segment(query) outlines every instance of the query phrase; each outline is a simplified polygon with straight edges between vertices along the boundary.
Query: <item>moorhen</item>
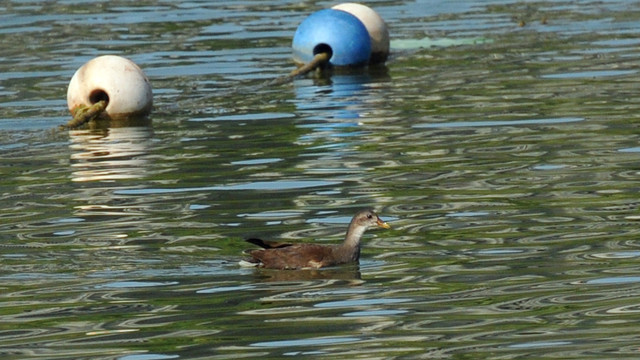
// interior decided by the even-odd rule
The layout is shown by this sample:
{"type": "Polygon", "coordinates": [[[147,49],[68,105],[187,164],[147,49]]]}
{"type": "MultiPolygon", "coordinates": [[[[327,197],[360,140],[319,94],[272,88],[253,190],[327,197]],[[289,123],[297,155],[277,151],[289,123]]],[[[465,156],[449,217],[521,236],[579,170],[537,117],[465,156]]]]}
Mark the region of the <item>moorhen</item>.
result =
{"type": "Polygon", "coordinates": [[[372,209],[367,209],[358,212],[350,222],[343,244],[325,245],[306,243],[300,243],[294,244],[282,242],[273,242],[255,238],[245,240],[264,249],[249,250],[244,252],[252,257],[240,263],[245,266],[252,266],[273,269],[303,269],[307,268],[316,269],[325,267],[358,262],[360,253],[360,240],[365,231],[371,227],[377,226],[387,229],[391,228],[388,224],[380,219],[372,209]]]}

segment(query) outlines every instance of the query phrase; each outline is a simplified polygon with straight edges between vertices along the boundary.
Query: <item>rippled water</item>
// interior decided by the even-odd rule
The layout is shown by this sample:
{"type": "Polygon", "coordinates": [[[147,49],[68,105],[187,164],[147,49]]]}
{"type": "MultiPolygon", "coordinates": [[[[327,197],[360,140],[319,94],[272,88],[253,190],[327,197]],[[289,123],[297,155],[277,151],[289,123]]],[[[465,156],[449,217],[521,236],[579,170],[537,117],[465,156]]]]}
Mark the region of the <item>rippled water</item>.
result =
{"type": "Polygon", "coordinates": [[[391,25],[393,55],[385,68],[305,77],[281,86],[263,84],[292,70],[290,42],[298,23],[307,15],[332,3],[257,1],[229,2],[12,1],[1,4],[0,33],[4,50],[0,57],[0,207],[0,354],[3,359],[74,358],[137,360],[204,358],[282,357],[511,359],[518,358],[631,358],[640,356],[638,322],[640,290],[638,92],[640,6],[630,1],[578,2],[472,1],[468,2],[384,1],[370,3],[391,25]],[[151,126],[65,131],[56,128],[68,120],[65,88],[75,69],[92,57],[109,53],[126,55],[142,66],[153,84],[155,107],[151,126]],[[248,236],[338,242],[356,209],[373,205],[394,229],[367,232],[360,265],[309,271],[248,270],[236,266],[248,236]]]}

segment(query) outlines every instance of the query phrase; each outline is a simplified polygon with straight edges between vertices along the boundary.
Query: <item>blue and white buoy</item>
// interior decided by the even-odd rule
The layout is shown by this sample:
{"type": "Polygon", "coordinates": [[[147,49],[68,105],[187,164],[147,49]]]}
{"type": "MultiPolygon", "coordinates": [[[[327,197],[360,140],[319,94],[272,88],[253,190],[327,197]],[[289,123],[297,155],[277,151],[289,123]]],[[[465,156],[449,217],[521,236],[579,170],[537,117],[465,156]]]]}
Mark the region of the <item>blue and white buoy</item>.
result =
{"type": "Polygon", "coordinates": [[[389,42],[388,31],[386,25],[376,12],[363,5],[351,3],[339,4],[332,9],[320,10],[307,17],[299,26],[293,38],[293,57],[295,62],[302,64],[309,63],[318,53],[329,53],[329,64],[336,66],[365,66],[371,63],[385,62],[388,54],[389,42]]]}
{"type": "Polygon", "coordinates": [[[292,44],[294,61],[300,63],[309,63],[317,53],[327,52],[330,56],[329,63],[336,66],[362,66],[368,64],[371,53],[371,42],[366,28],[355,16],[343,11],[330,9],[325,9],[312,14],[301,23],[295,33],[292,44]]]}
{"type": "Polygon", "coordinates": [[[331,8],[338,10],[345,11],[357,17],[363,24],[366,28],[369,34],[371,42],[371,53],[370,62],[371,64],[380,63],[384,63],[388,57],[389,53],[390,43],[388,28],[386,24],[376,11],[364,5],[356,3],[342,3],[331,8]]]}

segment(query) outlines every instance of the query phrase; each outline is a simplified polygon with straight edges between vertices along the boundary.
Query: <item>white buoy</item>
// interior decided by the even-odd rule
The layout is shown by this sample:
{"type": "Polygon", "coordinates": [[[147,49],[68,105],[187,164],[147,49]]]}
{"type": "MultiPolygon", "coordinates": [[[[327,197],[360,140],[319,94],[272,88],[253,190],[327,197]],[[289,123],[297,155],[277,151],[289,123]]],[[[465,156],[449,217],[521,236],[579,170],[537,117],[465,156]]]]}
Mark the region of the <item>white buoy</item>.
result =
{"type": "Polygon", "coordinates": [[[371,54],[370,63],[384,63],[388,57],[389,51],[389,34],[387,25],[381,17],[372,9],[364,5],[356,3],[343,3],[332,7],[332,9],[344,11],[349,13],[357,18],[363,23],[369,34],[371,41],[371,54]]]}
{"type": "Polygon", "coordinates": [[[107,106],[102,116],[114,119],[118,118],[139,117],[147,116],[151,112],[152,104],[152,93],[151,86],[143,71],[131,60],[116,55],[105,55],[90,60],[77,70],[70,81],[67,93],[68,108],[73,115],[76,108],[82,106],[90,106],[102,100],[107,100],[107,106]]]}

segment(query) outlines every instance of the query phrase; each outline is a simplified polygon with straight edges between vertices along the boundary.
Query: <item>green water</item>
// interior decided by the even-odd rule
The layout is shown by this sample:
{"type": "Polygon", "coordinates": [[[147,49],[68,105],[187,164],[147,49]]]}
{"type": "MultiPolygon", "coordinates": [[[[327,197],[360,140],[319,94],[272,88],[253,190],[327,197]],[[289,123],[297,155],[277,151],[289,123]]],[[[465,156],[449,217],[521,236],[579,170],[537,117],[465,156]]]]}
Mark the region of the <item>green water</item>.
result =
{"type": "Polygon", "coordinates": [[[263,83],[291,71],[290,43],[293,32],[304,16],[330,3],[249,2],[148,2],[10,2],[1,6],[0,38],[6,47],[0,58],[0,349],[2,359],[111,359],[130,360],[317,357],[403,359],[633,358],[639,355],[637,323],[640,305],[638,181],[640,177],[637,83],[640,7],[632,2],[380,2],[370,3],[389,23],[395,48],[385,68],[304,77],[272,88],[263,83]],[[110,52],[128,56],[146,70],[155,91],[152,126],[63,131],[56,128],[67,121],[66,86],[75,69],[94,56],[110,52]],[[246,237],[339,243],[353,213],[371,205],[393,228],[366,233],[360,264],[313,271],[280,271],[239,268],[246,237]]]}

